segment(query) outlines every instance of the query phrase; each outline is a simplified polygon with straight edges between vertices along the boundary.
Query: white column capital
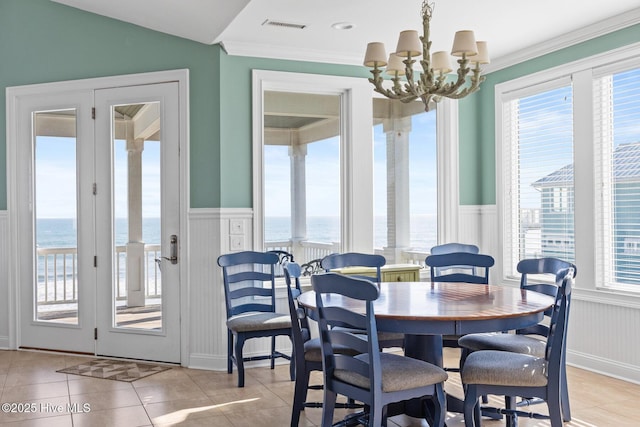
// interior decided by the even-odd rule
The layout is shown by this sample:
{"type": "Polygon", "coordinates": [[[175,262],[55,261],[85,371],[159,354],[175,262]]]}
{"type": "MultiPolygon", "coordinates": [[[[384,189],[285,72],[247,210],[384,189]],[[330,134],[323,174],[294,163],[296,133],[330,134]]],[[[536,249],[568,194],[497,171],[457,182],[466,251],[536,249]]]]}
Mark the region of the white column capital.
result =
{"type": "Polygon", "coordinates": [[[126,149],[128,153],[141,153],[144,149],[144,144],[145,140],[141,138],[138,138],[134,139],[127,139],[126,144],[126,149]]]}

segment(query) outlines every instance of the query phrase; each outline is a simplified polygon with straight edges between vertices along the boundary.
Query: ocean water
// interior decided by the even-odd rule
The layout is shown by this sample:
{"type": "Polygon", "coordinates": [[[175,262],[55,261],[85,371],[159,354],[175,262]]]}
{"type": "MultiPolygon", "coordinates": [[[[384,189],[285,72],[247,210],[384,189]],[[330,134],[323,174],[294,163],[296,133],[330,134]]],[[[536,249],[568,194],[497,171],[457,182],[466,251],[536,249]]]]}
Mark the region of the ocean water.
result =
{"type": "MultiPolygon", "coordinates": [[[[437,243],[437,217],[433,215],[411,215],[410,220],[410,246],[415,249],[428,250],[437,243]]],[[[311,241],[327,243],[340,241],[340,222],[338,217],[311,216],[307,218],[307,239],[311,241]]],[[[291,235],[291,222],[289,217],[265,217],[265,242],[288,240],[291,235]]],[[[387,245],[387,224],[386,217],[376,216],[374,220],[374,248],[381,248],[387,245]]]]}
{"type": "MultiPolygon", "coordinates": [[[[43,248],[55,247],[60,248],[72,248],[77,246],[76,236],[78,227],[73,219],[38,219],[36,226],[38,247],[43,248]]],[[[428,249],[435,245],[437,240],[437,219],[435,215],[413,215],[410,219],[411,241],[410,246],[419,249],[428,249]]],[[[340,242],[340,222],[338,217],[308,216],[307,229],[308,240],[319,242],[340,242]]],[[[273,241],[288,240],[291,235],[290,217],[265,217],[265,242],[273,241]]],[[[160,244],[160,218],[143,218],[143,241],[148,244],[160,244]]],[[[374,244],[377,249],[387,245],[386,229],[387,231],[386,217],[376,216],[374,227],[374,244]]],[[[118,247],[127,243],[127,219],[120,218],[115,221],[116,234],[115,243],[118,247]]]]}
{"type": "MultiPolygon", "coordinates": [[[[77,246],[77,225],[75,219],[57,218],[47,218],[45,219],[38,219],[36,225],[36,242],[39,248],[48,248],[52,247],[61,248],[72,248],[77,246]]],[[[143,218],[143,241],[148,244],[160,244],[160,218],[143,218]]],[[[127,218],[119,218],[115,220],[115,231],[116,229],[115,242],[116,246],[124,245],[128,240],[127,218]]]]}

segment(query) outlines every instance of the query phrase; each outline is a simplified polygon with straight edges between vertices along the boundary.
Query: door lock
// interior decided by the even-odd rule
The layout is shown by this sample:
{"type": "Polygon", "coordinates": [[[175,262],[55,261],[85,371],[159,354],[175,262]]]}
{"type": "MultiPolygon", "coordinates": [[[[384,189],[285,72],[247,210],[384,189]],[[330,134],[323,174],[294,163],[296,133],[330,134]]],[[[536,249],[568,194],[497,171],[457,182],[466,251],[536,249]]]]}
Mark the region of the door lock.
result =
{"type": "Polygon", "coordinates": [[[174,265],[178,263],[178,238],[175,234],[170,236],[170,257],[162,256],[154,260],[160,268],[162,258],[169,261],[174,265]]]}

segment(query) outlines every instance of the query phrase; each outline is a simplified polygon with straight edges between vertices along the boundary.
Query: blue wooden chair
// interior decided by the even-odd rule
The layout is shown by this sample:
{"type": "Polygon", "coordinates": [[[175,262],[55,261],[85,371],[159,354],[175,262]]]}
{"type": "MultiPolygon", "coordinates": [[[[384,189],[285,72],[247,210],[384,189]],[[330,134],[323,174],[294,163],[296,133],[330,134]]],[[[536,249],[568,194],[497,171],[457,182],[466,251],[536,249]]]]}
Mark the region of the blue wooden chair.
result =
{"type": "Polygon", "coordinates": [[[446,372],[439,367],[426,362],[392,353],[384,353],[379,350],[378,337],[373,302],[379,295],[378,286],[371,281],[332,273],[311,276],[313,289],[316,293],[316,301],[324,370],[324,395],[322,421],[322,426],[332,426],[336,399],[339,394],[363,403],[369,408],[366,425],[370,427],[379,427],[385,424],[387,404],[421,397],[425,405],[432,400],[435,406],[434,415],[435,425],[443,427],[446,411],[443,384],[447,377],[446,372]],[[339,294],[362,302],[362,310],[355,312],[343,307],[325,306],[322,299],[326,294],[339,294]],[[353,330],[366,331],[366,334],[354,333],[353,330]],[[352,353],[344,351],[344,348],[352,349],[352,353]],[[345,326],[345,328],[333,328],[337,325],[345,326]]]}
{"type": "MultiPolygon", "coordinates": [[[[494,258],[488,255],[469,252],[453,252],[426,256],[425,263],[430,269],[431,282],[461,282],[473,284],[488,284],[489,274],[489,268],[495,264],[494,258]]],[[[458,342],[460,335],[443,335],[443,347],[454,348],[459,348],[458,342]]],[[[458,372],[460,368],[448,367],[447,371],[458,372]]]]}
{"type": "MultiPolygon", "coordinates": [[[[321,264],[324,270],[328,272],[334,269],[348,267],[370,267],[376,269],[376,277],[372,277],[364,275],[358,275],[352,274],[351,277],[354,277],[377,282],[381,282],[381,267],[386,264],[386,259],[381,255],[350,252],[352,253],[339,253],[328,255],[322,259],[321,264]]],[[[398,333],[380,332],[378,337],[381,348],[404,347],[404,334],[398,333]]]]}
{"type": "Polygon", "coordinates": [[[352,275],[377,282],[381,282],[381,272],[380,268],[386,264],[386,260],[383,255],[349,252],[351,253],[341,253],[331,254],[323,258],[321,262],[322,268],[328,272],[333,269],[348,267],[371,267],[376,269],[376,277],[352,275]]]}
{"type": "Polygon", "coordinates": [[[238,387],[244,387],[244,361],[271,359],[271,369],[273,369],[276,356],[291,360],[291,379],[294,379],[294,367],[292,358],[275,350],[275,336],[291,336],[291,323],[289,315],[275,313],[275,267],[278,262],[278,255],[273,253],[245,251],[223,255],[218,258],[218,265],[222,268],[227,318],[228,340],[228,373],[232,373],[234,362],[238,370],[238,387]],[[243,347],[246,340],[260,337],[271,337],[271,351],[269,355],[248,357],[243,357],[243,347]]]}
{"type": "MultiPolygon", "coordinates": [[[[492,408],[498,413],[511,417],[513,426],[518,415],[534,418],[550,419],[552,427],[559,427],[563,426],[562,401],[562,383],[564,355],[566,346],[567,329],[574,275],[573,268],[568,268],[557,291],[554,305],[552,310],[548,336],[543,356],[496,350],[481,350],[473,352],[467,357],[461,372],[461,379],[465,390],[464,413],[466,427],[481,427],[479,397],[488,394],[505,396],[505,408],[492,408]],[[549,410],[549,416],[516,410],[515,398],[519,396],[527,398],[540,398],[546,402],[549,410]]],[[[490,411],[490,408],[482,408],[483,413],[490,411]]]]}
{"type": "MultiPolygon", "coordinates": [[[[527,354],[539,357],[544,357],[549,329],[548,323],[552,313],[552,308],[545,313],[546,321],[533,326],[515,331],[515,334],[499,333],[487,333],[469,334],[459,339],[459,345],[463,349],[461,363],[462,367],[471,351],[486,350],[499,350],[527,354]]],[[[517,266],[517,271],[521,274],[520,285],[521,289],[531,290],[555,297],[568,268],[572,269],[574,279],[577,272],[575,264],[556,258],[547,257],[521,260],[517,266]],[[552,281],[540,283],[545,277],[552,275],[552,281]],[[539,281],[530,280],[530,275],[536,275],[539,281]]],[[[562,406],[563,420],[569,422],[571,418],[565,362],[564,357],[561,365],[562,373],[562,406]]],[[[529,398],[519,404],[529,405],[533,403],[529,398]]]]}
{"type": "MultiPolygon", "coordinates": [[[[322,384],[309,385],[311,371],[323,371],[320,339],[311,337],[306,311],[297,305],[297,297],[301,294],[300,279],[302,273],[301,266],[293,262],[284,264],[283,268],[286,281],[289,311],[291,318],[292,331],[293,353],[295,364],[295,384],[291,420],[291,427],[298,427],[301,413],[307,407],[317,408],[322,407],[322,402],[307,402],[307,390],[312,389],[318,390],[323,388],[322,384]]],[[[351,403],[338,403],[335,407],[346,408],[361,408],[362,405],[351,403]]]]}
{"type": "MultiPolygon", "coordinates": [[[[465,252],[469,253],[478,254],[479,252],[479,247],[473,244],[469,244],[457,243],[453,242],[434,246],[431,248],[430,253],[432,255],[439,255],[458,252],[465,252]]],[[[436,267],[436,274],[438,275],[442,274],[441,269],[436,267]]],[[[471,271],[475,273],[474,267],[470,267],[471,271]]],[[[463,266],[456,266],[459,268],[466,268],[463,266]]]]}

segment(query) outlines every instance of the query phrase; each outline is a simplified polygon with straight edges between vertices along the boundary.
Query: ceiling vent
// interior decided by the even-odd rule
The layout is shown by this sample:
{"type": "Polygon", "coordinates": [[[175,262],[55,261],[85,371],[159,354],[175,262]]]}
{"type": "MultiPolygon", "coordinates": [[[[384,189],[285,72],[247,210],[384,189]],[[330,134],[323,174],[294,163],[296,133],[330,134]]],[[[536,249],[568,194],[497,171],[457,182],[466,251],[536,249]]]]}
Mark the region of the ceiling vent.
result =
{"type": "Polygon", "coordinates": [[[302,29],[306,28],[307,25],[303,24],[289,23],[290,22],[275,21],[267,19],[261,24],[264,26],[271,26],[287,28],[302,29]]]}

